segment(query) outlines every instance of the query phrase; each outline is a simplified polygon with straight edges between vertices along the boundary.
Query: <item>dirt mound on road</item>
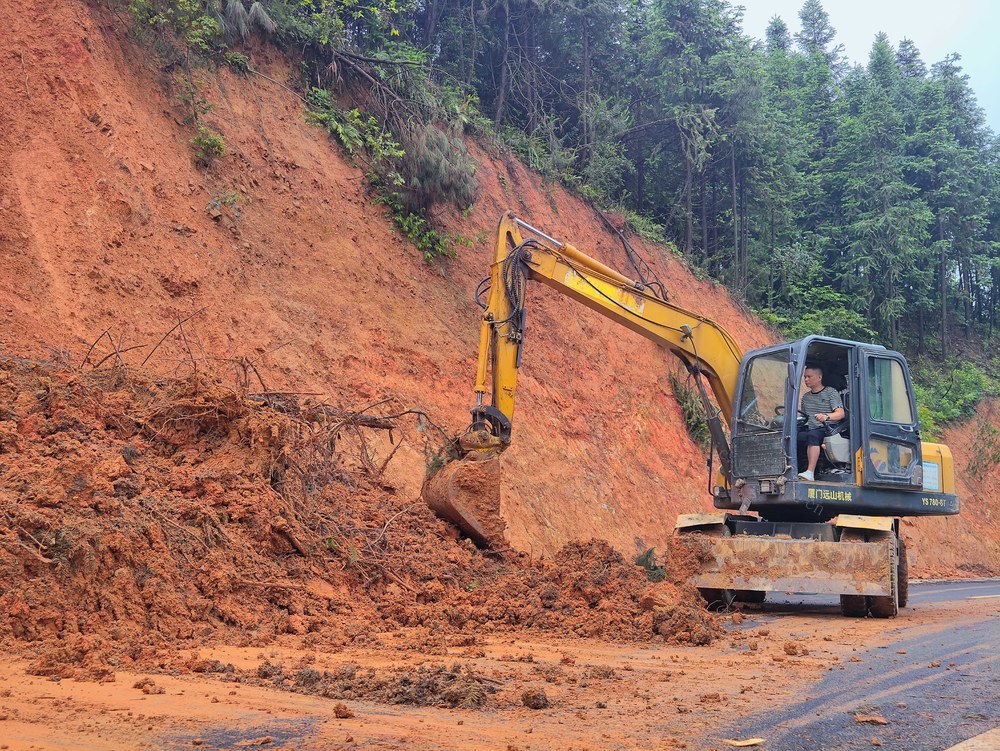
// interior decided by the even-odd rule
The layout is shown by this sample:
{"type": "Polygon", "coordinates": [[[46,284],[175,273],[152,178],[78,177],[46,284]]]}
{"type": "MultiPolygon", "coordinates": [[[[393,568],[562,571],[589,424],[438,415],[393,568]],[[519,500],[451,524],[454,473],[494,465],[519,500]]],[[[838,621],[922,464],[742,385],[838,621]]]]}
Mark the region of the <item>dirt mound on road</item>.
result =
{"type": "MultiPolygon", "coordinates": [[[[0,592],[0,634],[39,648],[38,673],[100,676],[103,656],[122,666],[155,664],[157,649],[218,641],[246,645],[266,644],[285,633],[315,645],[336,648],[373,632],[410,626],[434,633],[522,628],[619,640],[654,639],[653,614],[643,603],[650,586],[644,572],[603,542],[572,543],[551,559],[533,561],[522,555],[505,558],[483,554],[419,503],[398,498],[371,459],[352,467],[344,433],[363,433],[356,421],[331,419],[332,410],[288,400],[271,407],[198,372],[184,378],[164,378],[121,368],[83,372],[8,358],[0,364],[0,592]]],[[[663,583],[655,601],[696,600],[692,589],[663,583]]]]}

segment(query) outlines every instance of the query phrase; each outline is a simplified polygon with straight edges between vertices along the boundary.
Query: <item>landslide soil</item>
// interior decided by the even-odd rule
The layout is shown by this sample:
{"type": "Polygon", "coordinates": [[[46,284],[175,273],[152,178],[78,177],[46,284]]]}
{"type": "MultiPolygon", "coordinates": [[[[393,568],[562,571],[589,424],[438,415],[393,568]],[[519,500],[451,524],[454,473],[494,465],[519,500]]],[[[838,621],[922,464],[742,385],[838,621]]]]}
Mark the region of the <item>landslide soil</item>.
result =
{"type": "MultiPolygon", "coordinates": [[[[725,739],[741,740],[742,718],[811,696],[812,685],[828,672],[860,660],[856,653],[881,647],[903,671],[951,670],[895,651],[899,640],[948,630],[964,618],[996,610],[985,601],[910,608],[888,628],[885,621],[844,619],[833,611],[787,614],[774,620],[752,613],[726,616],[727,636],[709,647],[675,647],[659,644],[611,644],[591,639],[495,634],[438,642],[436,649],[417,648],[403,630],[369,633],[369,641],[350,644],[335,652],[311,649],[284,637],[266,648],[219,646],[180,651],[155,671],[119,671],[111,682],[56,680],[31,674],[28,660],[9,658],[0,677],[0,729],[10,750],[52,751],[69,747],[111,751],[141,748],[168,749],[290,748],[310,751],[363,748],[374,749],[595,751],[606,749],[723,749],[725,739]],[[425,703],[419,707],[407,698],[417,696],[425,703]]],[[[846,712],[863,711],[870,697],[843,698],[846,712]]]]}
{"type": "Polygon", "coordinates": [[[384,628],[421,627],[436,635],[517,628],[618,640],[709,643],[718,630],[686,580],[698,564],[697,547],[670,546],[661,557],[668,578],[652,585],[644,571],[602,541],[570,543],[548,559],[533,560],[523,553],[482,553],[438,519],[421,503],[399,498],[367,455],[362,415],[333,413],[328,406],[281,401],[281,409],[252,401],[197,372],[185,378],[150,377],[120,368],[82,372],[13,360],[0,360],[0,493],[1,636],[38,654],[38,674],[101,677],[113,667],[157,661],[156,647],[174,648],[182,640],[212,639],[241,644],[267,644],[283,632],[306,636],[312,645],[336,649],[378,623],[384,628]],[[351,432],[357,437],[358,464],[351,464],[351,432]],[[683,625],[665,629],[660,624],[679,618],[683,625]]]}
{"type": "MultiPolygon", "coordinates": [[[[305,122],[301,101],[270,81],[209,66],[195,69],[202,96],[214,107],[204,121],[225,139],[227,154],[207,169],[195,164],[180,75],[148,46],[135,43],[126,18],[82,0],[28,0],[8,19],[0,68],[0,267],[0,307],[5,317],[0,346],[10,354],[37,357],[65,351],[77,364],[96,340],[91,364],[111,354],[113,341],[135,365],[178,321],[194,316],[157,351],[157,367],[184,366],[190,359],[246,374],[248,363],[271,390],[321,393],[346,410],[392,398],[394,404],[422,408],[451,432],[466,426],[478,339],[478,311],[471,294],[488,267],[497,216],[510,208],[535,225],[630,273],[620,244],[585,203],[532,173],[494,145],[468,144],[478,163],[479,196],[467,216],[440,209],[437,221],[473,243],[450,258],[427,264],[372,201],[360,170],[346,161],[324,132],[305,122]]],[[[674,362],[649,343],[539,287],[529,292],[529,328],[520,375],[515,442],[505,455],[501,503],[511,545],[536,556],[553,553],[571,540],[597,537],[629,555],[666,542],[677,513],[710,509],[703,455],[689,438],[668,382],[674,362]]],[[[996,570],[998,489],[991,476],[962,485],[966,513],[955,519],[928,519],[913,525],[914,574],[996,570]]],[[[632,238],[675,302],[717,319],[745,349],[771,341],[773,336],[715,284],[697,279],[670,253],[632,238]]],[[[387,476],[404,497],[416,498],[426,469],[422,445],[399,446],[387,476]]],[[[291,82],[296,65],[265,45],[247,50],[255,67],[275,80],[291,82]]],[[[950,433],[959,476],[966,477],[968,440],[959,429],[950,433]]],[[[392,448],[384,441],[373,448],[383,458],[392,448]]]]}
{"type": "MultiPolygon", "coordinates": [[[[512,551],[485,556],[430,514],[417,499],[439,425],[454,432],[467,422],[479,326],[471,291],[487,270],[496,218],[508,209],[614,266],[625,268],[621,247],[588,207],[491,146],[471,143],[482,190],[467,217],[441,211],[442,225],[473,242],[452,258],[426,264],[367,193],[363,177],[319,130],[305,123],[300,101],[271,82],[208,67],[195,72],[214,108],[206,123],[225,138],[227,154],[208,169],[195,164],[177,72],[132,39],[126,20],[93,2],[28,0],[8,16],[0,51],[0,306],[5,318],[0,340],[0,635],[5,656],[0,701],[4,738],[41,749],[67,737],[88,748],[292,745],[296,747],[431,747],[445,736],[457,747],[598,748],[639,739],[647,747],[680,747],[724,714],[746,712],[770,663],[785,660],[779,697],[830,666],[813,653],[796,660],[736,636],[725,638],[680,582],[691,559],[669,543],[675,514],[706,509],[704,458],[688,437],[667,379],[673,365],[654,347],[540,288],[530,291],[529,336],[522,365],[514,447],[505,454],[502,504],[512,551]],[[669,581],[651,587],[630,559],[653,544],[667,557],[669,581]],[[545,692],[550,709],[525,707],[526,692],[545,692]],[[741,655],[719,658],[720,642],[741,655]]],[[[998,487],[992,477],[972,482],[964,472],[976,438],[959,428],[949,433],[966,502],[963,516],[908,524],[915,573],[996,572],[998,487]]],[[[633,238],[677,303],[715,317],[746,349],[773,339],[716,285],[697,279],[673,256],[633,238]]],[[[255,67],[277,81],[291,81],[294,62],[265,47],[249,51],[255,67]]]]}
{"type": "MultiPolygon", "coordinates": [[[[86,371],[3,357],[0,368],[0,520],[0,632],[7,666],[0,699],[13,699],[0,714],[3,738],[47,740],[52,731],[11,689],[29,675],[55,682],[125,683],[146,698],[168,691],[158,679],[134,673],[211,676],[215,681],[305,694],[326,700],[471,709],[506,707],[522,683],[543,704],[549,701],[531,685],[537,676],[482,670],[477,663],[487,639],[597,638],[636,645],[710,644],[723,633],[686,581],[698,564],[698,546],[676,543],[659,556],[666,572],[658,582],[603,541],[576,542],[539,561],[513,551],[484,553],[439,520],[422,503],[401,500],[366,451],[365,433],[406,428],[393,418],[338,412],[325,404],[271,397],[255,400],[196,371],[181,379],[133,371],[123,366],[86,371]],[[342,661],[318,661],[316,654],[352,656],[342,661]],[[469,660],[445,662],[455,647],[469,660]]],[[[347,720],[354,713],[340,701],[322,711],[347,720]]],[[[616,671],[600,666],[583,677],[612,679],[616,671]]],[[[514,649],[503,661],[532,663],[534,659],[514,649]]],[[[103,724],[84,721],[78,729],[85,736],[103,724]]],[[[564,670],[545,672],[555,682],[564,670]]]]}

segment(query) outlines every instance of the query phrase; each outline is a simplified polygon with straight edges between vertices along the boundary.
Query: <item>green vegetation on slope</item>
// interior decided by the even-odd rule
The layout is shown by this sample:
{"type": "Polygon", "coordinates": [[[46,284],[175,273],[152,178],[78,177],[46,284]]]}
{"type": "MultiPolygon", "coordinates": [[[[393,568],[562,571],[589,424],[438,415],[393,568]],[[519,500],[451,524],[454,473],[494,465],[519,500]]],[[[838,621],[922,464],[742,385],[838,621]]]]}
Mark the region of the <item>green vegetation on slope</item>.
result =
{"type": "MultiPolygon", "coordinates": [[[[803,30],[793,37],[782,20],[774,19],[762,44],[742,33],[739,8],[727,0],[654,0],[649,3],[484,2],[375,0],[131,0],[126,3],[142,33],[153,35],[184,72],[197,134],[191,142],[203,164],[224,153],[224,142],[201,121],[197,65],[223,63],[250,74],[255,43],[273,43],[302,55],[301,80],[291,84],[307,100],[312,121],[323,126],[364,169],[396,223],[428,259],[452,252],[455,240],[434,228],[435,208],[448,203],[464,210],[476,197],[475,169],[461,138],[473,133],[492,148],[510,148],[536,169],[629,218],[644,236],[670,238],[695,271],[713,276],[790,338],[813,332],[883,343],[915,357],[927,373],[960,351],[989,351],[995,339],[1000,307],[1000,150],[954,54],[928,67],[911,41],[893,48],[884,34],[875,37],[866,66],[849,65],[820,0],[805,0],[799,14],[803,30]]],[[[931,376],[920,397],[932,426],[951,419],[955,410],[939,408],[931,376]]]]}

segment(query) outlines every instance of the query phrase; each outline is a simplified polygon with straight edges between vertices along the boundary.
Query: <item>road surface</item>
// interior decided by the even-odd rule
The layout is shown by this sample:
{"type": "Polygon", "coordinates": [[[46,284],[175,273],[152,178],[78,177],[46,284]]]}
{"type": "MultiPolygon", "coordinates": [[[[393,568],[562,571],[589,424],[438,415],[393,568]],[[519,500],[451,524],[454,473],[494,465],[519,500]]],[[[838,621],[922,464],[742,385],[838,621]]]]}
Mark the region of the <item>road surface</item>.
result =
{"type": "MultiPolygon", "coordinates": [[[[1000,580],[971,582],[936,582],[911,584],[910,605],[891,626],[891,642],[859,652],[840,670],[831,671],[802,700],[775,711],[750,715],[736,727],[727,728],[720,738],[765,738],[767,751],[855,751],[877,747],[915,751],[940,751],[1000,726],[1000,580]],[[943,626],[931,629],[907,626],[905,613],[949,606],[956,615],[943,626]],[[859,722],[866,715],[871,722],[859,722]]],[[[769,621],[778,613],[839,613],[838,599],[816,595],[775,597],[750,618],[748,625],[769,621]]],[[[983,750],[1000,751],[1000,738],[993,734],[979,741],[983,750]]]]}

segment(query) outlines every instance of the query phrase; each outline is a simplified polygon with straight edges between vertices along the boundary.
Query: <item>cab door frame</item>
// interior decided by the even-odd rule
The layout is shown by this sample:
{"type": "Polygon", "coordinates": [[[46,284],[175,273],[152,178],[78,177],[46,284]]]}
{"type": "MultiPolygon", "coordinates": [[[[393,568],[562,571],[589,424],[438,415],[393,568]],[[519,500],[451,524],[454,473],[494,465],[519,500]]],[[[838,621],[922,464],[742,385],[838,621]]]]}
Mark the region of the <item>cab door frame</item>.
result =
{"type": "Polygon", "coordinates": [[[859,410],[858,421],[860,432],[863,486],[886,486],[911,490],[922,490],[923,474],[919,424],[912,381],[906,360],[901,354],[889,350],[858,347],[858,363],[855,371],[859,410]],[[881,385],[881,375],[871,366],[874,360],[883,360],[898,365],[906,390],[909,415],[902,414],[897,401],[894,416],[901,420],[879,419],[873,395],[878,388],[891,388],[891,384],[881,385]],[[901,458],[905,457],[907,450],[911,454],[905,466],[900,465],[901,458]],[[871,384],[873,372],[876,383],[871,384]]]}

